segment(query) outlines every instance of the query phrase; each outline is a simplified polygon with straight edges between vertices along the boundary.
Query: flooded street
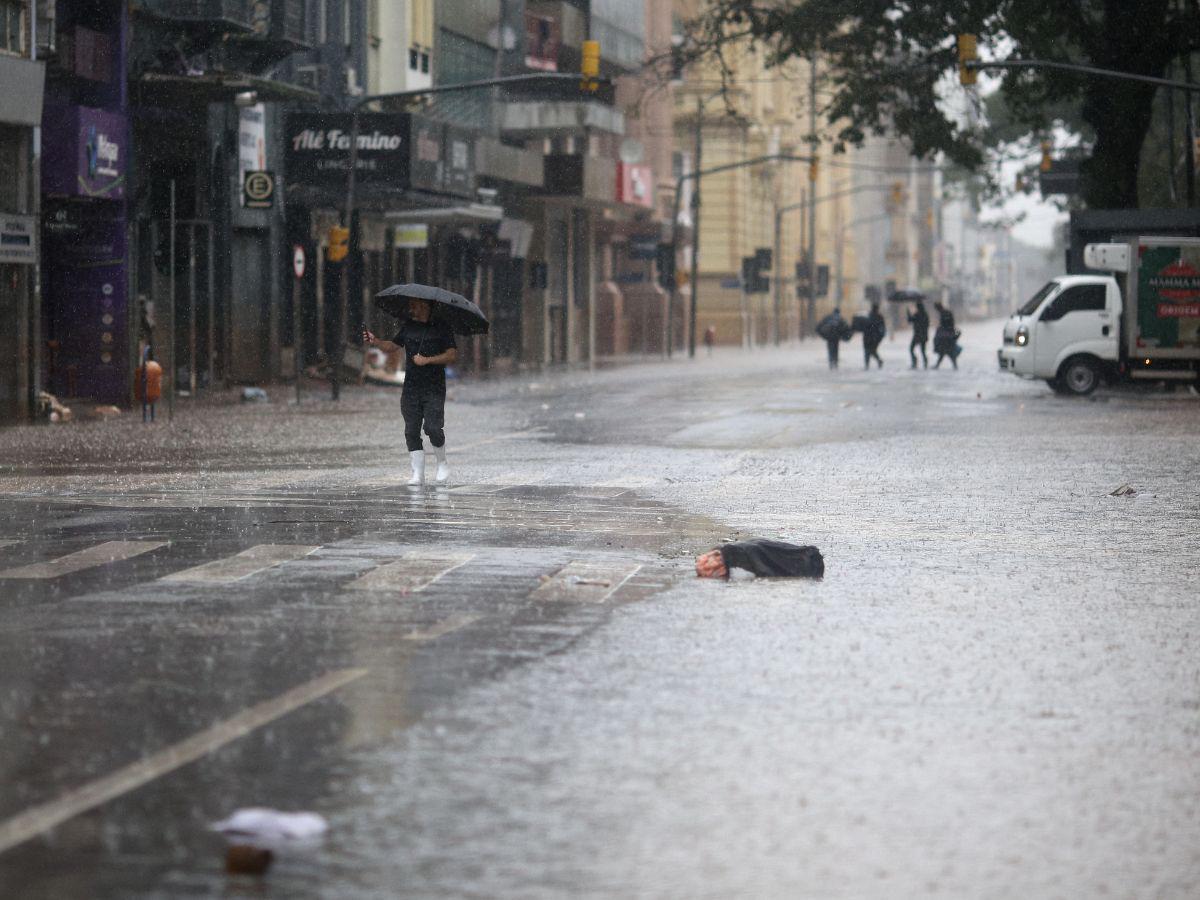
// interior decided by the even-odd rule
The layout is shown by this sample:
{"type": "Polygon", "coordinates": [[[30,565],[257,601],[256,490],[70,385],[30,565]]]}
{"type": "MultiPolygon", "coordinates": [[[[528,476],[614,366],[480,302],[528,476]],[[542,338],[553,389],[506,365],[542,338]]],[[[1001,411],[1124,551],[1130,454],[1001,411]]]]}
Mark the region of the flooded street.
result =
{"type": "Polygon", "coordinates": [[[883,343],[884,368],[862,372],[857,339],[830,373],[820,342],[614,367],[451,384],[446,419],[451,482],[410,489],[397,390],[352,387],[335,406],[315,381],[300,407],[281,385],[266,404],[181,403],[174,422],[143,427],[129,412],[114,421],[0,431],[0,895],[16,897],[606,897],[1195,896],[1200,889],[1200,502],[1200,399],[1190,391],[1106,390],[1074,400],[996,370],[1000,322],[966,325],[960,370],[911,370],[902,341],[883,343]],[[249,806],[320,812],[330,824],[322,845],[279,854],[264,877],[225,874],[225,842],[208,824],[249,806]],[[826,559],[823,581],[696,580],[693,558],[724,540],[757,535],[819,546],[826,559]]]}

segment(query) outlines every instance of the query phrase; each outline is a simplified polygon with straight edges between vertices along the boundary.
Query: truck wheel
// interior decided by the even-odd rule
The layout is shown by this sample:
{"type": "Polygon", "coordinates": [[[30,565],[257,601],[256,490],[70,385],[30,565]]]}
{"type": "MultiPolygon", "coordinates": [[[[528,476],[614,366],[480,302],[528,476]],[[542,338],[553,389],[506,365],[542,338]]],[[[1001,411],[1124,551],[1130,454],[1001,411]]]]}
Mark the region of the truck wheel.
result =
{"type": "Polygon", "coordinates": [[[1063,388],[1063,392],[1075,396],[1085,396],[1091,394],[1096,388],[1100,381],[1100,373],[1096,366],[1085,357],[1077,357],[1068,360],[1060,370],[1059,381],[1063,388]]]}

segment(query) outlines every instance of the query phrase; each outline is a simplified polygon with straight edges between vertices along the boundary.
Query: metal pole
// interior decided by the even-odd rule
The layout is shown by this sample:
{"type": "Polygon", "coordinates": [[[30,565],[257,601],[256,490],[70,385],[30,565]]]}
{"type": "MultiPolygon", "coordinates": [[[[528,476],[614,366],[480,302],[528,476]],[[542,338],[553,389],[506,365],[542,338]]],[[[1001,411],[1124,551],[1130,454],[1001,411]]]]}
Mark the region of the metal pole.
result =
{"type": "Polygon", "coordinates": [[[775,202],[774,227],[774,256],[775,278],[773,327],[774,331],[774,345],[779,346],[781,342],[781,316],[783,276],[782,259],[782,237],[781,233],[782,215],[779,208],[778,198],[775,202]]]}
{"type": "Polygon", "coordinates": [[[694,170],[697,174],[694,182],[692,201],[692,251],[690,267],[690,297],[688,347],[689,358],[695,357],[698,305],[698,260],[700,236],[700,190],[701,184],[699,176],[701,169],[703,100],[697,96],[696,117],[694,132],[694,170]]]}
{"type": "Polygon", "coordinates": [[[342,222],[343,227],[349,229],[348,252],[341,265],[339,288],[339,302],[334,351],[333,368],[331,375],[331,396],[336,402],[340,397],[341,376],[346,340],[346,321],[348,308],[349,284],[353,261],[356,251],[354,229],[354,214],[359,127],[359,116],[357,106],[352,112],[349,167],[347,182],[347,200],[342,222]]]}
{"type": "Polygon", "coordinates": [[[1084,65],[1046,60],[1029,59],[1027,60],[1011,60],[987,62],[983,61],[970,61],[963,64],[966,69],[976,71],[995,69],[1041,68],[1059,70],[1145,83],[1181,89],[1188,92],[1200,92],[1200,84],[1192,83],[1189,70],[1185,76],[1187,80],[1179,81],[1084,65]]]}
{"type": "MultiPolygon", "coordinates": [[[[679,293],[679,285],[677,273],[679,238],[679,222],[682,187],[686,177],[682,174],[676,178],[675,194],[673,200],[671,248],[672,267],[675,271],[671,280],[664,334],[664,355],[673,338],[672,313],[677,304],[679,293]]],[[[645,345],[645,337],[643,332],[643,352],[645,345]]]]}
{"type": "MultiPolygon", "coordinates": [[[[810,164],[810,193],[808,211],[808,238],[807,253],[809,269],[807,314],[804,328],[804,332],[810,332],[815,315],[816,293],[816,278],[817,266],[815,256],[816,206],[816,186],[815,173],[810,164]]],[[[809,109],[810,138],[814,159],[816,155],[816,83],[817,65],[815,52],[810,60],[809,109]]]]}
{"type": "Polygon", "coordinates": [[[300,405],[302,397],[302,389],[301,385],[303,369],[302,365],[303,343],[300,315],[302,278],[293,277],[292,304],[293,340],[293,354],[296,397],[296,404],[300,405]]]}
{"type": "Polygon", "coordinates": [[[170,182],[169,223],[169,252],[170,256],[169,265],[170,331],[169,340],[170,358],[168,402],[168,420],[173,421],[176,387],[176,349],[175,345],[176,317],[176,273],[175,269],[176,249],[176,182],[172,178],[170,182]]]}
{"type": "Polygon", "coordinates": [[[208,380],[210,388],[216,384],[215,374],[215,274],[214,251],[214,230],[211,220],[207,227],[207,362],[208,380]]]}
{"type": "MultiPolygon", "coordinates": [[[[1187,143],[1185,161],[1187,204],[1188,208],[1194,207],[1196,203],[1196,122],[1193,98],[1190,93],[1185,95],[1186,109],[1187,143]]],[[[1184,55],[1185,78],[1190,82],[1192,76],[1190,55],[1184,55]]]]}
{"type": "Polygon", "coordinates": [[[189,291],[188,304],[189,332],[189,389],[191,396],[195,397],[197,390],[196,353],[197,334],[196,329],[196,226],[194,222],[189,227],[189,291]]]}

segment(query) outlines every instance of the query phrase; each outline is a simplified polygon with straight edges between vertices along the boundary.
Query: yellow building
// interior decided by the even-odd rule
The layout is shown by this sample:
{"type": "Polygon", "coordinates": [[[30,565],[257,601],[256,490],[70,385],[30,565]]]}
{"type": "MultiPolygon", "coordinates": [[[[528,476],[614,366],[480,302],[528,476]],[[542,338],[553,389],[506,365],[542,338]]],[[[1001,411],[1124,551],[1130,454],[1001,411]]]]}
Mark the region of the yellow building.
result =
{"type": "MultiPolygon", "coordinates": [[[[808,300],[797,297],[796,266],[807,248],[811,197],[815,197],[815,271],[824,265],[828,290],[815,302],[814,322],[840,302],[846,314],[861,306],[862,291],[851,223],[855,220],[853,199],[862,175],[854,167],[854,152],[832,158],[828,127],[819,114],[822,91],[819,59],[817,65],[817,115],[814,124],[810,100],[811,64],[795,62],[783,67],[766,68],[761,54],[735,48],[725,55],[735,71],[732,82],[724,92],[716,64],[704,62],[690,65],[674,94],[675,141],[686,169],[694,169],[698,142],[700,171],[775,154],[808,158],[815,152],[820,161],[813,172],[805,161],[782,161],[732,169],[700,178],[697,328],[701,335],[711,325],[720,344],[766,343],[797,338],[807,315],[808,300]],[[741,288],[742,259],[764,249],[771,250],[770,292],[747,294],[741,288]]],[[[676,0],[676,14],[685,21],[695,12],[697,0],[676,0]]],[[[690,271],[689,251],[679,258],[684,272],[690,271]]],[[[690,302],[690,283],[681,288],[685,305],[690,302]]]]}

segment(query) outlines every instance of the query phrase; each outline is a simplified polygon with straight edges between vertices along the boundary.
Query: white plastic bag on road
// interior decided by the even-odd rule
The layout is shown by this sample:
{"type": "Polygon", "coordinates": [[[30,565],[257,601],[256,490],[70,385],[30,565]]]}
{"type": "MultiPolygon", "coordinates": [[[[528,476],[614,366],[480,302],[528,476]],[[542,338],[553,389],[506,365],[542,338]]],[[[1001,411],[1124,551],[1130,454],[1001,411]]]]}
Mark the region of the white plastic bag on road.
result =
{"type": "Polygon", "coordinates": [[[291,846],[310,845],[320,840],[328,829],[328,822],[319,814],[308,812],[286,812],[265,808],[247,808],[236,811],[226,819],[212,824],[213,830],[218,831],[234,842],[275,849],[291,846]]]}

